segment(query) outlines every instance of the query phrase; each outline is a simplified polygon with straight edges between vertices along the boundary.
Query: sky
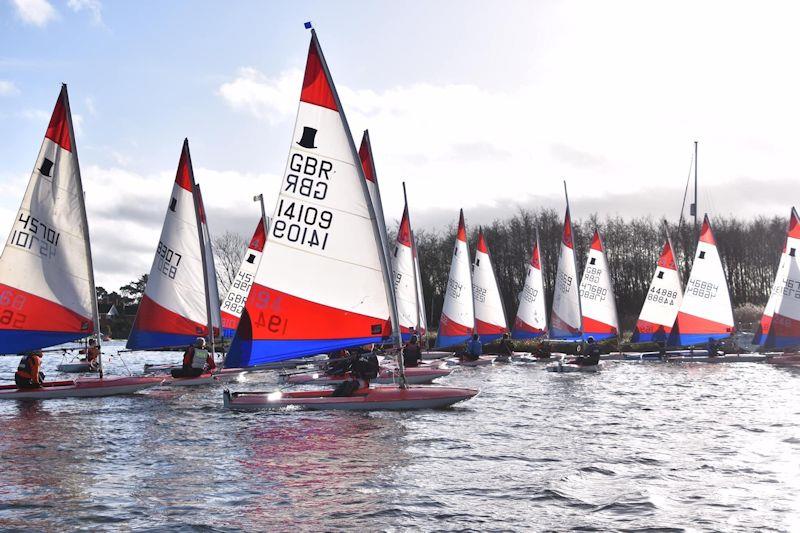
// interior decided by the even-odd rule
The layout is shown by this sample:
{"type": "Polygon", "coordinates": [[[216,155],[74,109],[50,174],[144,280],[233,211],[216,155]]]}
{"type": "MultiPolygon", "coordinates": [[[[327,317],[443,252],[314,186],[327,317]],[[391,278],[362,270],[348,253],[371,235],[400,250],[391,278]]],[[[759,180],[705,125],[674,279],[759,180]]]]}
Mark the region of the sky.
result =
{"type": "Polygon", "coordinates": [[[233,231],[249,237],[260,215],[252,196],[263,192],[270,214],[288,154],[309,38],[302,22],[314,22],[355,139],[369,127],[387,220],[393,227],[402,213],[402,181],[407,183],[413,222],[419,228],[440,229],[455,223],[462,206],[469,226],[491,222],[521,208],[564,207],[562,179],[568,183],[573,215],[679,217],[695,139],[699,142],[700,211],[715,216],[787,216],[794,203],[800,157],[800,72],[796,67],[800,36],[796,29],[800,6],[792,3],[597,1],[258,1],[212,2],[206,1],[0,0],[0,237],[4,240],[27,183],[61,83],[68,83],[86,197],[97,283],[112,290],[150,270],[184,137],[189,137],[196,178],[203,188],[212,233],[233,231]]]}

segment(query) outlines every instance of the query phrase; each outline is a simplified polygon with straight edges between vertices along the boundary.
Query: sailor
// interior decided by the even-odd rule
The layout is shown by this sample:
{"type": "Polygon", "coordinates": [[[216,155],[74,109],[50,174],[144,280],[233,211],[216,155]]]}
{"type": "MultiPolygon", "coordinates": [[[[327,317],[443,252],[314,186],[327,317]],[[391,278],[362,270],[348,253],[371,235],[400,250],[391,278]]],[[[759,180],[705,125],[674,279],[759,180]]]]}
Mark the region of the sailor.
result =
{"type": "Polygon", "coordinates": [[[503,333],[499,346],[498,354],[502,356],[511,357],[514,353],[514,346],[512,342],[508,333],[503,333]]]}
{"type": "Polygon", "coordinates": [[[95,370],[99,363],[100,349],[97,345],[96,339],[90,338],[88,343],[88,347],[85,349],[81,349],[79,353],[86,354],[86,356],[83,362],[89,363],[90,369],[95,370]]]}
{"type": "Polygon", "coordinates": [[[178,369],[174,369],[170,372],[174,378],[187,377],[199,377],[205,372],[214,370],[216,367],[213,356],[206,348],[205,338],[197,337],[193,346],[189,346],[184,353],[182,368],[178,369]]]}
{"type": "Polygon", "coordinates": [[[547,359],[551,358],[551,350],[549,341],[541,341],[536,348],[533,353],[536,358],[547,359]]]}
{"type": "Polygon", "coordinates": [[[41,360],[42,352],[39,350],[35,350],[24,355],[19,364],[15,376],[15,382],[18,388],[22,389],[33,388],[39,388],[43,386],[45,375],[40,371],[41,365],[41,360]]]}
{"type": "Polygon", "coordinates": [[[422,353],[421,348],[418,342],[418,338],[416,334],[411,336],[409,341],[404,348],[403,361],[405,367],[418,367],[422,358],[422,353]]]}
{"type": "Polygon", "coordinates": [[[366,392],[369,387],[369,381],[377,377],[380,370],[379,364],[376,353],[372,351],[353,356],[349,359],[351,363],[349,370],[352,379],[345,380],[336,387],[332,393],[333,397],[346,397],[351,396],[359,392],[366,392]]]}
{"type": "Polygon", "coordinates": [[[466,344],[466,352],[463,357],[464,360],[469,361],[477,361],[483,353],[483,347],[481,342],[477,333],[476,333],[472,335],[472,338],[466,344]]]}
{"type": "Polygon", "coordinates": [[[600,355],[601,351],[599,345],[595,343],[595,339],[590,335],[587,339],[587,346],[585,351],[585,355],[582,359],[582,363],[578,363],[579,365],[584,366],[595,366],[599,364],[600,360],[600,355]]]}
{"type": "Polygon", "coordinates": [[[718,345],[713,337],[709,337],[708,339],[707,346],[708,356],[711,357],[717,357],[717,351],[719,347],[719,345],[718,345]]]}

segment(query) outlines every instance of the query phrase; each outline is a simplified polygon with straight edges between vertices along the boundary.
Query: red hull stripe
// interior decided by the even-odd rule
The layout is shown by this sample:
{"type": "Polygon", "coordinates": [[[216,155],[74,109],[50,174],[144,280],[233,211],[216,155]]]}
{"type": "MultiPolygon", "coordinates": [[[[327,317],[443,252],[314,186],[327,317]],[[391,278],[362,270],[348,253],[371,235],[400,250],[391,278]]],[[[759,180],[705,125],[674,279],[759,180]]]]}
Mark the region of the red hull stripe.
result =
{"type": "Polygon", "coordinates": [[[704,219],[699,240],[716,246],[715,240],[710,224],[710,222],[707,215],[704,218],[704,219]]]}
{"type": "Polygon", "coordinates": [[[407,247],[411,247],[411,233],[409,220],[408,207],[406,206],[404,210],[398,232],[397,238],[397,242],[407,247]]]}
{"type": "Polygon", "coordinates": [[[664,245],[663,249],[657,264],[661,267],[666,269],[677,270],[675,263],[674,256],[668,239],[664,245]]]}
{"type": "Polygon", "coordinates": [[[248,247],[251,249],[261,252],[263,249],[266,240],[263,219],[260,219],[248,247]]]}
{"type": "Polygon", "coordinates": [[[677,320],[678,331],[681,335],[704,334],[728,334],[734,331],[732,327],[724,324],[705,319],[682,312],[679,312],[677,320]]]}
{"type": "Polygon", "coordinates": [[[374,164],[372,158],[371,150],[368,138],[368,134],[366,130],[362,137],[361,145],[358,152],[364,174],[366,179],[374,183],[376,182],[376,177],[374,169],[374,164]]]}
{"type": "Polygon", "coordinates": [[[62,148],[71,152],[72,145],[70,136],[69,119],[67,112],[67,105],[66,101],[67,97],[66,87],[63,87],[55,106],[45,136],[47,138],[58,144],[62,148]]]}
{"type": "Polygon", "coordinates": [[[328,340],[373,337],[387,337],[392,333],[389,317],[378,318],[347,311],[307,300],[273,289],[253,284],[246,306],[252,329],[252,340],[309,340],[324,339],[328,340]]]}
{"type": "Polygon", "coordinates": [[[51,301],[4,284],[0,283],[0,330],[8,330],[21,332],[32,331],[78,333],[88,335],[94,331],[94,325],[91,318],[82,316],[63,306],[51,301]]]}
{"type": "Polygon", "coordinates": [[[499,326],[485,322],[476,319],[476,333],[482,336],[487,335],[508,333],[507,327],[503,326],[499,326]]]}
{"type": "Polygon", "coordinates": [[[191,164],[188,143],[188,139],[185,138],[180,158],[175,181],[180,187],[190,192],[193,192],[191,183],[190,166],[191,164]]]}
{"type": "Polygon", "coordinates": [[[583,317],[583,326],[584,336],[594,333],[599,334],[617,334],[617,329],[610,325],[596,320],[589,317],[583,317]]]}
{"type": "Polygon", "coordinates": [[[317,48],[318,44],[315,36],[312,36],[310,44],[300,100],[307,103],[327,108],[337,112],[338,110],[329,81],[326,76],[323,68],[321,59],[317,48]]]}
{"type": "Polygon", "coordinates": [[[181,335],[204,336],[208,335],[208,329],[206,325],[195,322],[172,311],[160,305],[145,294],[141,300],[133,328],[135,330],[181,335]]]}

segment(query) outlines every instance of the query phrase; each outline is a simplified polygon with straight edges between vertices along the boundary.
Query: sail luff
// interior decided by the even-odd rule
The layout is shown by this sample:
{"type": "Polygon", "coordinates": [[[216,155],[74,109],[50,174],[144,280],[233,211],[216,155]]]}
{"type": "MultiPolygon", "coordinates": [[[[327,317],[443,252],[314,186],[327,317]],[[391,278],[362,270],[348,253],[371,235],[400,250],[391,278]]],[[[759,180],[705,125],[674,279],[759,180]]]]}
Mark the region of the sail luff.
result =
{"type": "Polygon", "coordinates": [[[205,298],[209,344],[211,347],[211,353],[215,354],[215,339],[212,309],[209,287],[209,268],[207,255],[208,251],[203,225],[203,210],[200,186],[196,183],[191,162],[191,158],[187,143],[187,153],[189,160],[189,170],[193,191],[193,196],[198,232],[201,259],[203,271],[203,290],[205,298]]]}

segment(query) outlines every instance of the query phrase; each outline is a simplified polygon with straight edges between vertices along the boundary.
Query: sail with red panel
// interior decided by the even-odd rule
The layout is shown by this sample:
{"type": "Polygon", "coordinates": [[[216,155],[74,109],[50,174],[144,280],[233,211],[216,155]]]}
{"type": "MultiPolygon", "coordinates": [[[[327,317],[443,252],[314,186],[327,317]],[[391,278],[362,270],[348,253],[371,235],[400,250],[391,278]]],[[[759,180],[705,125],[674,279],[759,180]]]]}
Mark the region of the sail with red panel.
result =
{"type": "Polygon", "coordinates": [[[463,214],[463,209],[460,214],[453,254],[443,304],[436,343],[436,347],[451,347],[465,342],[473,333],[475,318],[469,252],[467,244],[467,237],[463,214]]]}
{"type": "Polygon", "coordinates": [[[419,304],[418,300],[416,263],[414,259],[413,239],[410,224],[408,207],[406,204],[397,235],[395,248],[392,253],[391,261],[394,280],[399,322],[402,337],[405,342],[410,338],[412,331],[416,331],[419,325],[419,304]]]}
{"type": "Polygon", "coordinates": [[[668,344],[672,346],[687,346],[707,343],[709,339],[719,340],[732,336],[734,331],[734,321],[731,301],[723,266],[707,214],[704,219],[692,268],[678,315],[675,328],[668,339],[668,344]]]}
{"type": "MultiPolygon", "coordinates": [[[[377,174],[370,138],[368,129],[362,133],[362,138],[358,153],[367,187],[379,227],[386,228],[385,220],[377,174]]],[[[391,263],[390,256],[390,248],[387,241],[383,243],[386,253],[387,261],[391,263]]]]}
{"type": "Polygon", "coordinates": [[[316,36],[313,29],[292,142],[281,188],[262,258],[226,361],[228,367],[244,367],[385,341],[397,333],[392,327],[394,298],[385,251],[385,227],[380,226],[358,154],[316,36]]]}
{"type": "Polygon", "coordinates": [[[579,292],[573,234],[568,199],[561,242],[561,247],[555,283],[551,317],[550,337],[555,339],[578,340],[582,338],[582,321],[581,302],[579,292]]]}
{"type": "Polygon", "coordinates": [[[9,354],[47,347],[89,336],[95,332],[97,314],[85,204],[67,91],[65,84],[58,98],[25,193],[0,258],[0,352],[9,354]]]}
{"type": "Polygon", "coordinates": [[[539,235],[537,230],[536,240],[534,244],[523,288],[519,296],[520,301],[512,333],[512,337],[516,339],[534,339],[543,336],[547,331],[546,304],[544,290],[543,274],[541,265],[539,235]]]}
{"type": "Polygon", "coordinates": [[[418,250],[415,235],[412,229],[411,235],[414,263],[414,267],[416,272],[417,288],[418,316],[418,322],[417,329],[420,334],[425,335],[427,332],[427,316],[425,310],[425,301],[423,287],[418,250]]]}
{"type": "Polygon", "coordinates": [[[666,342],[673,329],[683,298],[683,291],[679,272],[670,240],[667,238],[657,263],[657,266],[635,328],[633,336],[633,342],[666,342]]]}
{"type": "Polygon", "coordinates": [[[183,146],[155,257],[127,344],[128,349],[137,350],[181,346],[192,343],[196,337],[208,337],[211,320],[209,310],[206,254],[207,250],[203,235],[199,191],[195,183],[188,143],[185,139],[183,146]]]}
{"type": "Polygon", "coordinates": [[[486,343],[499,339],[504,333],[508,333],[507,321],[499,288],[495,274],[491,257],[482,228],[479,233],[475,256],[472,268],[473,297],[475,317],[475,333],[478,333],[482,341],[486,343]]]}
{"type": "Polygon", "coordinates": [[[753,341],[754,345],[763,343],[765,348],[794,348],[800,346],[800,219],[796,210],[792,208],[785,246],[782,254],[770,297],[760,324],[761,331],[765,336],[758,335],[753,341]]]}
{"type": "Polygon", "coordinates": [[[619,322],[617,312],[615,294],[609,266],[603,241],[598,230],[595,230],[585,266],[580,286],[580,292],[584,338],[592,337],[596,340],[601,340],[619,336],[619,322]]]}
{"type": "Polygon", "coordinates": [[[246,301],[253,283],[255,275],[261,260],[266,235],[265,222],[262,217],[258,223],[243,257],[241,265],[229,288],[221,307],[221,316],[224,338],[233,338],[246,301]]]}

